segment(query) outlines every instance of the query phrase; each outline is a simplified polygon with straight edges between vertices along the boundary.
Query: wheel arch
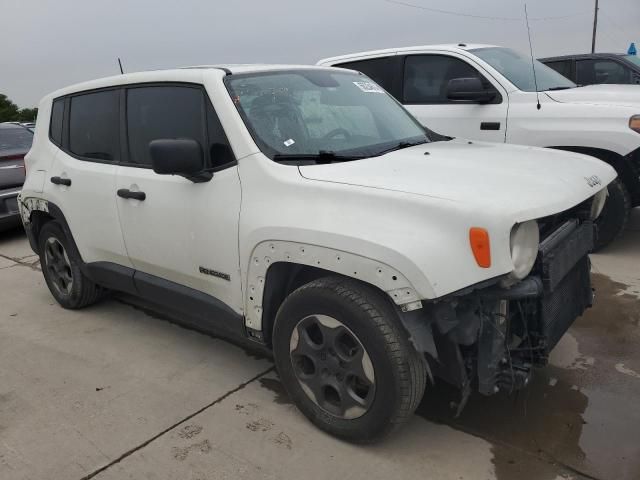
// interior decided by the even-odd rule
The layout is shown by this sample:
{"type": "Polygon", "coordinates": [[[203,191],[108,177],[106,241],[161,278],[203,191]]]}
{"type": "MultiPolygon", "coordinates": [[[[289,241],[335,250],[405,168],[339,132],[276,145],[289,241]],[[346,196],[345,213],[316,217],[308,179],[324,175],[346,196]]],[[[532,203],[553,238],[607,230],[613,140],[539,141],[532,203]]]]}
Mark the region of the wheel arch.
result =
{"type": "Polygon", "coordinates": [[[32,250],[39,255],[38,246],[38,237],[43,226],[50,221],[57,221],[61,226],[75,254],[82,260],[82,259],[67,221],[61,209],[54,203],[38,197],[21,198],[19,203],[22,218],[32,250]]]}
{"type": "Polygon", "coordinates": [[[286,241],[267,241],[257,245],[251,256],[247,273],[245,296],[245,323],[248,330],[265,343],[270,343],[273,324],[278,309],[288,294],[302,285],[321,277],[336,274],[357,280],[372,286],[378,290],[402,311],[411,311],[422,307],[421,299],[410,281],[400,272],[387,264],[359,255],[331,248],[286,241]]]}

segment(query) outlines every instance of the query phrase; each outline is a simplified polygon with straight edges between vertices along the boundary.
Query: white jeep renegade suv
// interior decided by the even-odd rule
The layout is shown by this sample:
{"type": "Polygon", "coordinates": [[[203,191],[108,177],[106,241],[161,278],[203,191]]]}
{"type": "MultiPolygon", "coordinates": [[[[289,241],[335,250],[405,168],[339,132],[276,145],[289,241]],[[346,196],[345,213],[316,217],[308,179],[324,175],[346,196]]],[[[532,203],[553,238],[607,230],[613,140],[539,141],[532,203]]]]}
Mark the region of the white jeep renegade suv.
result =
{"type": "Polygon", "coordinates": [[[64,308],[82,308],[110,290],[130,293],[182,321],[272,349],[281,380],[298,407],[321,429],[354,441],[372,440],[405,421],[420,402],[430,372],[459,387],[464,401],[473,387],[485,394],[526,386],[534,365],[543,365],[551,348],[592,301],[588,253],[594,245],[594,224],[616,172],[603,162],[579,154],[465,141],[432,141],[417,121],[391,97],[363,75],[340,69],[313,67],[233,66],[205,67],[131,74],[98,80],[60,90],[41,100],[34,145],[26,159],[28,175],[19,200],[22,219],[52,295],[64,308]]]}
{"type": "Polygon", "coordinates": [[[640,87],[636,85],[594,85],[580,87],[545,65],[510,49],[488,45],[457,44],[408,47],[357,53],[321,60],[318,65],[343,67],[363,72],[394,95],[421,123],[439,134],[478,140],[548,147],[591,155],[613,165],[619,178],[610,185],[607,203],[598,223],[599,233],[595,246],[602,248],[624,232],[632,206],[640,206],[640,87]]]}

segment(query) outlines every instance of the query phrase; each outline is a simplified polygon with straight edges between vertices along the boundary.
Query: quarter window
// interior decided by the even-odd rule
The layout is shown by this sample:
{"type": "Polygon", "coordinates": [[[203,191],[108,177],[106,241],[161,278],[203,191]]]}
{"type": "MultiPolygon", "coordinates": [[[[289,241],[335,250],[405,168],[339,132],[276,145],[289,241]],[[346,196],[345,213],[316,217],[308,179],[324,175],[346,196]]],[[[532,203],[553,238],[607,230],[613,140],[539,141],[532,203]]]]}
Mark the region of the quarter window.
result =
{"type": "Polygon", "coordinates": [[[442,55],[415,55],[406,57],[404,73],[404,99],[405,103],[435,104],[450,103],[447,97],[447,89],[448,83],[451,79],[476,77],[486,82],[478,71],[465,62],[456,58],[442,55]]]}
{"type": "Polygon", "coordinates": [[[69,149],[72,153],[85,158],[108,161],[117,160],[119,148],[119,106],[118,101],[119,95],[117,90],[110,90],[74,96],[71,98],[69,126],[69,149]]]}
{"type": "Polygon", "coordinates": [[[64,114],[64,99],[58,99],[53,102],[52,109],[50,125],[50,134],[51,138],[56,145],[60,146],[62,142],[63,114],[64,114]]]}

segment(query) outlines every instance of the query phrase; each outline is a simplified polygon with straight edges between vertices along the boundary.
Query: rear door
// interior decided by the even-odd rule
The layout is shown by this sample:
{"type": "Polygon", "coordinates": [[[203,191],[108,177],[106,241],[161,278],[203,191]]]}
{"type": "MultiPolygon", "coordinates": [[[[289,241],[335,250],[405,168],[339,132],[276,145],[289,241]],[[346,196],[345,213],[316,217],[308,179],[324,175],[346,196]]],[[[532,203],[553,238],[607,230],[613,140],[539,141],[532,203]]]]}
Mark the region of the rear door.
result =
{"type": "Polygon", "coordinates": [[[130,264],[124,245],[116,204],[115,188],[117,163],[120,157],[120,125],[119,120],[120,88],[111,88],[75,94],[64,99],[63,113],[64,117],[61,137],[52,131],[50,139],[54,143],[59,142],[59,150],[45,181],[45,190],[48,199],[60,208],[66,219],[84,262],[108,262],[126,266],[130,264]]]}
{"type": "Polygon", "coordinates": [[[504,142],[506,137],[508,104],[507,92],[494,80],[482,75],[476,66],[470,64],[467,59],[448,54],[434,53],[409,55],[404,58],[402,73],[402,89],[401,102],[424,126],[442,135],[496,142],[504,142]],[[447,87],[450,79],[479,77],[486,89],[495,90],[496,96],[492,102],[485,104],[468,102],[452,101],[447,98],[447,87]]]}
{"type": "Polygon", "coordinates": [[[117,198],[117,204],[129,258],[137,271],[136,280],[139,289],[144,289],[146,281],[149,291],[174,290],[179,285],[205,293],[220,300],[226,305],[241,308],[241,294],[238,251],[238,221],[240,209],[240,184],[235,159],[215,111],[202,85],[173,83],[133,86],[126,89],[126,131],[125,160],[118,170],[116,191],[122,189],[146,194],[144,200],[129,198],[117,198]],[[189,138],[198,141],[203,148],[207,163],[214,173],[209,181],[197,183],[181,176],[156,174],[152,168],[148,144],[153,140],[163,138],[189,138]]]}

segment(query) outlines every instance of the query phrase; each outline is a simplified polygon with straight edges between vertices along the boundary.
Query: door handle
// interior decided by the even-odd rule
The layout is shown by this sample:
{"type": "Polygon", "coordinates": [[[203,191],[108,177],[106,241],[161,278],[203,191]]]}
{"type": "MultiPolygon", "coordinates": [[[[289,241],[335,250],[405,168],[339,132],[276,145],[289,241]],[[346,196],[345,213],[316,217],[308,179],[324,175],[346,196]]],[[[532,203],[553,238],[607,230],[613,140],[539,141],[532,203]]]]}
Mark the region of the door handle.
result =
{"type": "Polygon", "coordinates": [[[71,185],[71,179],[66,178],[62,178],[58,176],[55,176],[50,178],[51,183],[58,185],[72,186],[71,185]]]}
{"type": "Polygon", "coordinates": [[[122,198],[129,199],[133,199],[141,201],[143,201],[147,198],[145,192],[137,191],[132,192],[128,189],[120,189],[118,190],[117,191],[117,195],[122,198]]]}
{"type": "Polygon", "coordinates": [[[480,127],[481,130],[500,130],[500,122],[481,122],[480,127]]]}

